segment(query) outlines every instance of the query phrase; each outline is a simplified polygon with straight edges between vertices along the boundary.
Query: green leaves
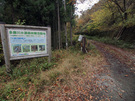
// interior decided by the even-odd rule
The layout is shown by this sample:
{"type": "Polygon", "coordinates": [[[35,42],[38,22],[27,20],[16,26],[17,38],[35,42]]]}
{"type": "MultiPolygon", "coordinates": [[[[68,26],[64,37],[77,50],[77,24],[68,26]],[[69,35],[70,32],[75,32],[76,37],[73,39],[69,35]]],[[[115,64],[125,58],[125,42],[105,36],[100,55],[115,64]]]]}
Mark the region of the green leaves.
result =
{"type": "Polygon", "coordinates": [[[24,25],[26,21],[27,20],[22,20],[21,22],[20,18],[17,22],[14,23],[17,25],[24,25]]]}

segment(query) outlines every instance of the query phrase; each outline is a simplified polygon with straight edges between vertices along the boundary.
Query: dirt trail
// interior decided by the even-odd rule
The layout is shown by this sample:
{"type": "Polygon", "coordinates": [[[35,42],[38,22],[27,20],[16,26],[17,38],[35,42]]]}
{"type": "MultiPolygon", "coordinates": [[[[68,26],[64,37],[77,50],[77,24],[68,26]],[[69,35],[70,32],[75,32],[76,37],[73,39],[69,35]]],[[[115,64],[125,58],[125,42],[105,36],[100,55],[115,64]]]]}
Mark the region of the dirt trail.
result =
{"type": "Polygon", "coordinates": [[[102,92],[106,95],[109,96],[110,100],[115,101],[135,101],[135,60],[134,58],[135,54],[131,53],[128,52],[118,48],[112,46],[97,42],[93,41],[92,40],[92,44],[96,46],[96,47],[105,57],[109,64],[107,67],[108,67],[109,71],[109,76],[105,74],[101,74],[103,75],[98,77],[101,79],[106,79],[106,81],[105,82],[101,82],[101,80],[97,81],[100,86],[106,86],[107,88],[107,92],[102,92]]]}

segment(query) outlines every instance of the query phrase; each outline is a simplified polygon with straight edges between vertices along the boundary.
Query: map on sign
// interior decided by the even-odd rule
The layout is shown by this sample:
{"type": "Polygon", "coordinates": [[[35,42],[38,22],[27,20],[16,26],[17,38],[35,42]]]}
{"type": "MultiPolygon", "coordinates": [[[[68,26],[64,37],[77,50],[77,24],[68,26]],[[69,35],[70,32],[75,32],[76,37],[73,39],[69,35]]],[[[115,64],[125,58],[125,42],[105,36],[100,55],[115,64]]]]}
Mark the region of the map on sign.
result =
{"type": "Polygon", "coordinates": [[[34,30],[35,31],[31,30],[13,29],[8,29],[7,32],[8,30],[9,43],[11,56],[20,56],[33,55],[47,53],[47,46],[46,31],[34,30]]]}

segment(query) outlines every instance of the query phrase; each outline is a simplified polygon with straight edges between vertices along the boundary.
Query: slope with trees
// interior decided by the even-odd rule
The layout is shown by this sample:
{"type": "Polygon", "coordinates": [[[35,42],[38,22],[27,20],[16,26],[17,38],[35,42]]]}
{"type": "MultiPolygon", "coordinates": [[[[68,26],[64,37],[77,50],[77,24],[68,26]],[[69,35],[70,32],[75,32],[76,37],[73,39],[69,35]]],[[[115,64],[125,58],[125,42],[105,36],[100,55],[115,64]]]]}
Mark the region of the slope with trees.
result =
{"type": "Polygon", "coordinates": [[[121,39],[133,42],[135,37],[134,32],[135,34],[135,29],[134,31],[135,25],[135,4],[134,0],[100,0],[99,2],[92,7],[92,9],[90,9],[84,12],[83,13],[82,15],[77,21],[76,33],[83,33],[89,35],[107,36],[111,37],[112,38],[121,39]]]}

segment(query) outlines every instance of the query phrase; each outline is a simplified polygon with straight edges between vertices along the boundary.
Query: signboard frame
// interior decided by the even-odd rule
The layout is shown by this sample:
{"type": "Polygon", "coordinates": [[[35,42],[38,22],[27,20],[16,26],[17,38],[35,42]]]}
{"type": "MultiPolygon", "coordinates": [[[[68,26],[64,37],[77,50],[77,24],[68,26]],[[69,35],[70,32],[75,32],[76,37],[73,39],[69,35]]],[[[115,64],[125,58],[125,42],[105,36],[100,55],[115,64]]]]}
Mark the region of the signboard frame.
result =
{"type": "Polygon", "coordinates": [[[10,71],[10,60],[15,60],[26,59],[30,58],[43,57],[47,56],[48,58],[49,63],[51,59],[51,28],[49,27],[31,26],[21,25],[15,25],[3,24],[0,26],[1,30],[1,36],[3,49],[5,61],[6,65],[7,71],[10,71]],[[46,46],[47,44],[46,48],[47,46],[46,50],[47,49],[46,53],[43,53],[43,52],[40,54],[31,55],[15,56],[11,56],[10,43],[9,34],[7,30],[8,30],[10,29],[14,29],[29,30],[35,30],[46,31],[46,46]]]}

